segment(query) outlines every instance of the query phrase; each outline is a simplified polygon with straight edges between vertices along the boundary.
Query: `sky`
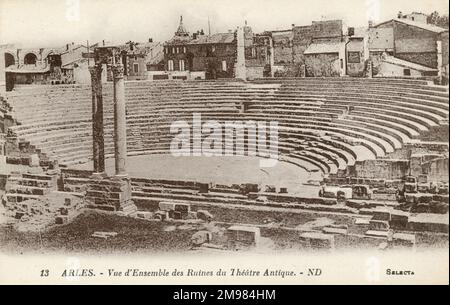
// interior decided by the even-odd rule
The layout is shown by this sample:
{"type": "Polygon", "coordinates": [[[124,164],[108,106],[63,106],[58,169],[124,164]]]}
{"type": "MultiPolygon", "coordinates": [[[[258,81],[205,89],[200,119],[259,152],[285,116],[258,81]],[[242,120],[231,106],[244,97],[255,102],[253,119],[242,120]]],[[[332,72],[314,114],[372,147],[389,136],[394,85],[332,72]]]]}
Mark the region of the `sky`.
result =
{"type": "Polygon", "coordinates": [[[18,44],[22,47],[40,47],[61,46],[71,42],[84,44],[89,40],[91,44],[104,40],[114,43],[123,43],[129,41],[145,42],[152,38],[156,41],[166,41],[172,37],[179,23],[179,16],[183,15],[185,26],[190,33],[202,29],[208,32],[208,20],[210,20],[211,33],[226,32],[248,22],[255,32],[270,30],[289,29],[292,24],[301,25],[309,25],[313,20],[330,19],[343,19],[348,26],[365,26],[369,19],[379,22],[395,18],[398,12],[409,13],[415,10],[429,14],[435,10],[442,14],[449,14],[448,0],[38,0],[0,0],[0,44],[18,44]]]}

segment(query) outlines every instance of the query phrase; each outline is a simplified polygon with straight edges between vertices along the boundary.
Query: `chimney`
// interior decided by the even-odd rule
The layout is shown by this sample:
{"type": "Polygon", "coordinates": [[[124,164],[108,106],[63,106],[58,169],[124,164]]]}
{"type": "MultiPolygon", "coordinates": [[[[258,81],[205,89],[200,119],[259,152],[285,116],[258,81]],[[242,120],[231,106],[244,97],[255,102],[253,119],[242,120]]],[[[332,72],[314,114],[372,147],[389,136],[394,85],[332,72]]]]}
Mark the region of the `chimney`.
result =
{"type": "Polygon", "coordinates": [[[349,27],[348,30],[348,36],[350,36],[350,37],[355,35],[355,28],[353,27],[349,27]]]}
{"type": "Polygon", "coordinates": [[[292,27],[295,27],[295,24],[292,24],[292,27]]]}
{"type": "Polygon", "coordinates": [[[153,38],[149,38],[148,42],[151,43],[153,42],[153,38]]]}
{"type": "Polygon", "coordinates": [[[369,28],[373,28],[374,25],[372,20],[369,20],[368,25],[369,28]]]}

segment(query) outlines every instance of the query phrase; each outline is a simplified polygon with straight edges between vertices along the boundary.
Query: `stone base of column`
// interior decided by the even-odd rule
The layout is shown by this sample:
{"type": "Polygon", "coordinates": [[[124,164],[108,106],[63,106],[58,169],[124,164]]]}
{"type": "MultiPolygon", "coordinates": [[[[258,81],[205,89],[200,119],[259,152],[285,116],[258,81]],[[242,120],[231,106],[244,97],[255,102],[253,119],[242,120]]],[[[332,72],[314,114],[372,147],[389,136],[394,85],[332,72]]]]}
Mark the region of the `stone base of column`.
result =
{"type": "Polygon", "coordinates": [[[131,179],[116,176],[112,177],[109,177],[101,173],[97,173],[93,175],[86,192],[85,201],[88,208],[99,209],[109,211],[119,212],[124,215],[128,215],[137,211],[137,209],[132,200],[131,195],[131,179]]]}
{"type": "Polygon", "coordinates": [[[114,180],[120,183],[120,191],[121,189],[120,198],[120,205],[118,211],[125,215],[129,215],[137,211],[137,208],[132,199],[132,193],[131,180],[126,173],[122,175],[115,175],[113,179],[114,180]]]}

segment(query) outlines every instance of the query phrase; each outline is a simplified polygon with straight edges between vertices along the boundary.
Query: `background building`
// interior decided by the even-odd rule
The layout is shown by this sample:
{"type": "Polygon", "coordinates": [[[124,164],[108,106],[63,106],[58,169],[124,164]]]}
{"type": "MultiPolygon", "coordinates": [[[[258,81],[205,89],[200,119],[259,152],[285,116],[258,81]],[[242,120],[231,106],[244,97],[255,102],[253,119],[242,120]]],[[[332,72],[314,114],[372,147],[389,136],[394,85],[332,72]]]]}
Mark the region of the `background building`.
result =
{"type": "Polygon", "coordinates": [[[274,66],[273,56],[274,50],[272,37],[270,33],[254,34],[251,27],[246,24],[243,29],[244,41],[246,76],[246,78],[252,79],[273,76],[273,64],[274,66]]]}
{"type": "Polygon", "coordinates": [[[429,16],[423,13],[419,12],[413,12],[409,14],[402,14],[402,12],[399,12],[398,17],[400,19],[404,19],[412,21],[426,24],[428,21],[429,16]]]}
{"type": "Polygon", "coordinates": [[[164,44],[164,74],[155,74],[152,79],[203,79],[234,78],[234,67],[236,60],[236,34],[232,31],[210,35],[205,35],[203,30],[195,32],[192,36],[185,28],[181,17],[179,26],[173,38],[164,44]]]}
{"type": "Polygon", "coordinates": [[[262,34],[254,34],[250,26],[241,27],[234,31],[230,30],[226,33],[219,33],[206,35],[202,29],[191,35],[184,27],[182,17],[179,26],[173,38],[164,44],[164,71],[154,72],[151,73],[153,79],[198,79],[241,78],[257,78],[266,76],[270,76],[272,61],[272,40],[270,35],[262,34]],[[239,67],[245,67],[245,76],[241,73],[242,69],[239,67]]]}
{"type": "Polygon", "coordinates": [[[303,26],[297,26],[293,24],[291,29],[279,31],[268,31],[273,39],[274,57],[274,76],[296,77],[315,76],[343,76],[346,72],[345,45],[345,38],[346,32],[344,24],[341,20],[328,20],[326,21],[314,21],[311,25],[303,26]]]}
{"type": "Polygon", "coordinates": [[[122,47],[124,54],[122,59],[124,66],[124,72],[127,80],[143,80],[148,79],[148,72],[159,65],[164,59],[163,47],[162,43],[158,42],[154,42],[150,38],[149,41],[145,43],[141,43],[129,42],[122,47]]]}
{"type": "Polygon", "coordinates": [[[429,24],[413,21],[407,18],[393,19],[374,26],[369,29],[369,48],[371,57],[374,64],[374,74],[382,76],[437,76],[442,75],[448,79],[448,29],[446,29],[429,24]]]}
{"type": "Polygon", "coordinates": [[[354,77],[362,77],[367,76],[367,69],[369,56],[368,41],[368,27],[360,27],[358,28],[348,28],[348,36],[346,44],[346,56],[347,68],[346,75],[354,77]]]}
{"type": "Polygon", "coordinates": [[[2,61],[0,70],[1,78],[0,80],[4,80],[5,86],[7,90],[11,90],[16,84],[65,84],[77,82],[81,82],[85,79],[82,75],[87,73],[87,59],[83,58],[83,53],[87,53],[87,47],[83,45],[76,45],[72,43],[59,48],[36,48],[28,49],[18,48],[12,45],[1,48],[1,54],[2,61]]]}

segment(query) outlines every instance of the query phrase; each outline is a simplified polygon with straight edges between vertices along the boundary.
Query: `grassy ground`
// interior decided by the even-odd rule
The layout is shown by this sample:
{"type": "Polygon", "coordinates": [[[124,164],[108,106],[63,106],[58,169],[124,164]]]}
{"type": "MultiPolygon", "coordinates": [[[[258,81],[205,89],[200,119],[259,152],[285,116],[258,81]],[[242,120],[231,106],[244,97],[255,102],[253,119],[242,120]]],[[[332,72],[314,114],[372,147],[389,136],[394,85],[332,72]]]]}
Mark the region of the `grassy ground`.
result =
{"type": "MultiPolygon", "coordinates": [[[[199,230],[203,229],[203,225],[188,225],[177,222],[156,222],[115,215],[110,213],[87,210],[76,217],[71,223],[60,226],[54,226],[42,232],[21,232],[11,227],[0,227],[0,244],[3,252],[12,253],[40,253],[57,252],[67,254],[130,253],[179,252],[190,251],[190,237],[199,230]],[[94,231],[111,231],[119,233],[116,237],[106,240],[90,237],[94,231]]],[[[288,228],[299,226],[314,228],[328,223],[341,224],[348,224],[352,217],[344,215],[318,215],[314,213],[290,213],[251,211],[210,206],[208,210],[214,215],[216,221],[227,223],[239,222],[250,224],[264,224],[268,222],[281,223],[288,228]]],[[[280,227],[266,227],[261,229],[261,236],[272,240],[271,250],[305,250],[298,231],[284,229],[280,227]]],[[[353,248],[362,249],[376,249],[381,242],[380,240],[350,236],[335,235],[335,244],[337,249],[353,248]]],[[[433,247],[448,247],[448,235],[444,234],[424,233],[416,233],[418,247],[423,249],[433,247]]],[[[222,224],[219,226],[225,228],[230,225],[222,224]]]]}
{"type": "Polygon", "coordinates": [[[66,225],[53,227],[42,233],[34,232],[19,232],[11,228],[0,228],[0,242],[2,249],[8,252],[41,252],[43,248],[47,252],[93,253],[98,251],[107,252],[142,252],[185,251],[189,249],[190,238],[196,229],[168,231],[164,230],[167,225],[156,222],[152,222],[126,217],[92,211],[85,211],[70,223],[66,225]],[[113,231],[119,233],[116,237],[106,240],[90,237],[94,231],[113,231]]]}
{"type": "MultiPolygon", "coordinates": [[[[322,214],[307,211],[299,213],[268,211],[261,211],[248,209],[229,207],[225,208],[211,205],[192,204],[191,207],[193,211],[202,210],[208,210],[214,217],[214,221],[224,222],[250,224],[260,225],[270,223],[276,223],[288,227],[295,227],[315,220],[318,218],[327,217],[333,224],[352,224],[352,217],[345,215],[334,214],[320,215],[322,214]]],[[[155,211],[158,209],[158,205],[154,203],[137,203],[138,209],[144,211],[155,211]]]]}

